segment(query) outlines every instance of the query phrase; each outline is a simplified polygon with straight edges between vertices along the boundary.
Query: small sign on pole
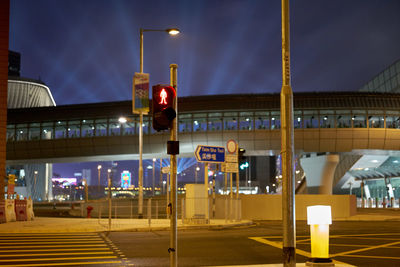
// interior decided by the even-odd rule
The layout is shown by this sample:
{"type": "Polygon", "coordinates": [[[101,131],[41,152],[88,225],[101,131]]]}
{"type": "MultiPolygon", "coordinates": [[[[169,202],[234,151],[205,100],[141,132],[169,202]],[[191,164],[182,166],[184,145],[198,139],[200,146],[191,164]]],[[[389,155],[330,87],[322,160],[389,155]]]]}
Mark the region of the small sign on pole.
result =
{"type": "Polygon", "coordinates": [[[132,105],[132,109],[133,113],[141,113],[148,114],[149,110],[149,74],[145,73],[135,73],[133,79],[132,105]]]}

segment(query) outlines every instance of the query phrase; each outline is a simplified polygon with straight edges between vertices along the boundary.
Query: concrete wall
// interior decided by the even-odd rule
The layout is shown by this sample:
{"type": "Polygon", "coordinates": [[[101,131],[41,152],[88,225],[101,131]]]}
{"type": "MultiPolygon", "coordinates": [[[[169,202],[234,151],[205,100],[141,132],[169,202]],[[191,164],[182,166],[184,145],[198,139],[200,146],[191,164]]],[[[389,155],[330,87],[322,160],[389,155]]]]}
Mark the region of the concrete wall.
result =
{"type": "MultiPolygon", "coordinates": [[[[307,206],[316,205],[330,205],[332,210],[332,219],[347,218],[356,214],[356,199],[354,195],[296,195],[296,220],[307,220],[307,206]]],[[[282,220],[282,195],[241,195],[242,204],[242,219],[259,220],[282,220]]]]}

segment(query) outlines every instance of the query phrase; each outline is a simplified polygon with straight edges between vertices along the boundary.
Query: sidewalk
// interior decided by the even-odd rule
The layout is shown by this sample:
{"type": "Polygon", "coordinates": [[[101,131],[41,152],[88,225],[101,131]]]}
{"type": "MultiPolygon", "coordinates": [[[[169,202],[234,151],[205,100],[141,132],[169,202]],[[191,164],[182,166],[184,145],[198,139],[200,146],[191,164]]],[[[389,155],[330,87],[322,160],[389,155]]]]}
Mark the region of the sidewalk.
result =
{"type": "MultiPolygon", "coordinates": [[[[43,217],[37,217],[32,221],[19,221],[0,224],[0,234],[9,233],[58,233],[81,232],[103,232],[109,230],[109,224],[108,219],[101,219],[93,218],[89,219],[85,218],[65,218],[43,217]]],[[[150,226],[148,219],[111,219],[111,231],[146,231],[169,230],[170,223],[170,219],[152,219],[150,226]]],[[[211,220],[209,224],[183,224],[182,220],[178,219],[178,230],[193,229],[218,229],[239,226],[244,226],[254,224],[249,220],[243,220],[239,222],[231,222],[220,219],[211,220]]]]}

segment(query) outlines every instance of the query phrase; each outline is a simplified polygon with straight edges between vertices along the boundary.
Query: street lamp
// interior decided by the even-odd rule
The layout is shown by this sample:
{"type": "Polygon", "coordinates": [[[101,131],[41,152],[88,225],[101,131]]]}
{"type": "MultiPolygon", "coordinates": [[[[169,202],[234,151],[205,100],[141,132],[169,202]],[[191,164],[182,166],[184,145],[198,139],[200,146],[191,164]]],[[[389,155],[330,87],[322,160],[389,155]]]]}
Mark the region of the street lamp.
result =
{"type": "Polygon", "coordinates": [[[155,164],[156,158],[153,158],[153,166],[152,170],[153,168],[152,179],[152,194],[154,197],[155,193],[155,164]]]}
{"type": "Polygon", "coordinates": [[[109,232],[111,229],[111,216],[112,208],[111,195],[112,197],[111,190],[111,183],[112,183],[110,175],[111,173],[111,169],[108,169],[107,172],[108,172],[107,176],[108,180],[108,212],[109,232]]]}
{"type": "Polygon", "coordinates": [[[197,180],[198,172],[200,171],[200,167],[198,165],[195,170],[195,184],[197,184],[197,180]]]}
{"type": "Polygon", "coordinates": [[[33,195],[33,199],[35,197],[36,191],[36,183],[37,179],[38,171],[35,170],[34,173],[34,180],[33,195]]]}
{"type": "Polygon", "coordinates": [[[102,166],[100,165],[97,166],[98,172],[98,190],[100,194],[100,175],[102,166]]]}
{"type": "MultiPolygon", "coordinates": [[[[139,130],[139,204],[139,208],[138,212],[139,218],[143,218],[143,163],[142,159],[143,149],[143,111],[139,111],[139,117],[140,117],[139,121],[140,125],[139,130]]],[[[179,29],[175,28],[169,28],[164,30],[152,29],[146,29],[140,28],[140,73],[143,73],[143,33],[152,31],[155,32],[166,32],[171,35],[173,36],[179,34],[179,29]]]]}

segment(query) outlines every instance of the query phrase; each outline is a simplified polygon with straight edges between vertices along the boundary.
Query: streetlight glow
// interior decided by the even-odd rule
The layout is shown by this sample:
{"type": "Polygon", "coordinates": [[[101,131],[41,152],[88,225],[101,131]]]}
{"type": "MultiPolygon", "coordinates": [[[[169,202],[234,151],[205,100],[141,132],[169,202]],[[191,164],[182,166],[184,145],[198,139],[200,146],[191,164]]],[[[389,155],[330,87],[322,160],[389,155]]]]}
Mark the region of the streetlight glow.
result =
{"type": "Polygon", "coordinates": [[[98,165],[97,168],[99,170],[103,167],[100,165],[98,165]]]}
{"type": "Polygon", "coordinates": [[[166,29],[166,30],[168,33],[169,34],[174,36],[180,33],[179,29],[175,28],[170,28],[172,29],[166,29]]]}
{"type": "Polygon", "coordinates": [[[121,117],[117,120],[121,123],[126,123],[127,121],[128,120],[124,117],[121,117]]]}

